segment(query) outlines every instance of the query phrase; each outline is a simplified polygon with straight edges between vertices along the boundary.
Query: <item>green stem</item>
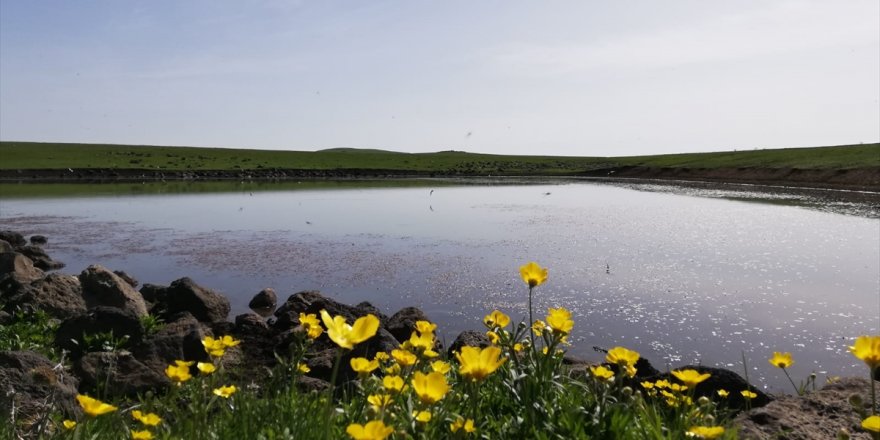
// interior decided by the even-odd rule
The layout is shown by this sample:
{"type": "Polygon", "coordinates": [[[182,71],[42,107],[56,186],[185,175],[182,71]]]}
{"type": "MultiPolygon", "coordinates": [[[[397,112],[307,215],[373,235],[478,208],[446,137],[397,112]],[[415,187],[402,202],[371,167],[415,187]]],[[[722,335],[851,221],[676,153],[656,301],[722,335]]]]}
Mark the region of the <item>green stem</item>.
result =
{"type": "MultiPolygon", "coordinates": [[[[336,380],[343,352],[343,348],[338,348],[337,353],[332,372],[327,403],[327,408],[325,408],[328,417],[332,417],[332,409],[335,392],[336,380]]],[[[330,429],[332,422],[328,420],[325,426],[325,439],[330,439],[330,429]]]]}
{"type": "Polygon", "coordinates": [[[781,367],[783,371],[787,377],[794,388],[797,395],[801,395],[801,393],[799,389],[795,384],[787,371],[784,367],[781,367]]]}

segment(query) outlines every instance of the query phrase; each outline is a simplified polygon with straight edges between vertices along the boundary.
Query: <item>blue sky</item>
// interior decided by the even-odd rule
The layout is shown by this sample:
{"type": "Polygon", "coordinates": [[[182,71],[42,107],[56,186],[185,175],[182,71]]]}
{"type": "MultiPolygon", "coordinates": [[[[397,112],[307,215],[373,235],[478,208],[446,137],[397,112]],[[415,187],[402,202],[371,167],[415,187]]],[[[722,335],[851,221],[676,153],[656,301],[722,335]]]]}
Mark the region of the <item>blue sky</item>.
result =
{"type": "Polygon", "coordinates": [[[181,145],[304,150],[340,147],[377,148],[414,152],[451,149],[504,154],[621,155],[877,142],[880,138],[880,3],[875,0],[823,1],[553,1],[441,1],[75,1],[1,0],[0,5],[0,140],[16,140],[181,145]]]}

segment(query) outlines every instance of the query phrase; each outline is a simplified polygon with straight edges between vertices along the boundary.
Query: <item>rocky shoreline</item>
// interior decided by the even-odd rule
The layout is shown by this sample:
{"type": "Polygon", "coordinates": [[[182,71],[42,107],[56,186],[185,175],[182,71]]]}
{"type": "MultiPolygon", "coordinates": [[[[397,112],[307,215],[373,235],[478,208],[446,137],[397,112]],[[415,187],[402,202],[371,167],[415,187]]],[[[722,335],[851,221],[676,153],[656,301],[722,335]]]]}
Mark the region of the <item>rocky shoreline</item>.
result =
{"type": "MultiPolygon", "coordinates": [[[[12,323],[17,313],[44,312],[59,323],[53,344],[66,354],[60,363],[33,351],[0,351],[0,414],[7,415],[15,408],[19,417],[40,413],[52,399],[67,416],[75,416],[80,410],[74,399],[77,393],[89,393],[101,386],[119,399],[132,398],[143,392],[161,393],[172,385],[163,370],[176,360],[208,361],[201,341],[207,336],[230,335],[243,342],[224,357],[224,366],[230,371],[237,371],[241,382],[259,384],[289,351],[301,313],[318,313],[323,309],[350,322],[369,313],[379,318],[380,326],[376,336],[344,355],[337,379],[341,384],[357,377],[348,360],[353,357],[372,357],[379,352],[389,352],[411,337],[417,321],[430,319],[418,308],[406,307],[389,316],[367,302],[349,306],[316,291],[295,292],[280,304],[275,290],[268,288],[256,294],[250,304],[255,311],[230,318],[230,300],[186,277],[164,286],[140,283],[128,274],[93,265],[76,276],[53,272],[64,266],[41,251],[47,237],[31,236],[29,240],[14,231],[0,231],[0,326],[12,323]],[[113,347],[94,343],[94,335],[105,335],[113,347]]],[[[817,439],[834,438],[841,429],[849,430],[853,438],[864,438],[857,431],[859,420],[849,404],[855,394],[863,402],[870,402],[870,385],[866,379],[846,378],[803,397],[773,397],[752,386],[734,371],[700,366],[688,366],[713,376],[696,387],[695,396],[714,396],[717,390],[750,390],[757,394],[749,406],[737,392],[727,400],[729,410],[736,412],[742,438],[777,438],[778,433],[788,433],[789,438],[817,439]]],[[[312,344],[306,359],[310,372],[298,380],[303,390],[327,389],[338,350],[325,334],[312,344]]],[[[449,347],[442,347],[450,357],[463,346],[487,346],[491,343],[482,329],[462,332],[449,347]]],[[[640,359],[631,386],[639,390],[639,382],[671,379],[670,373],[657,371],[646,359],[640,359]]],[[[570,374],[583,376],[588,364],[578,359],[566,358],[570,374]]]]}
{"type": "MultiPolygon", "coordinates": [[[[166,170],[93,168],[89,169],[0,169],[0,182],[21,183],[63,183],[143,182],[164,181],[280,181],[310,179],[394,179],[417,178],[505,177],[543,177],[524,174],[499,175],[488,176],[455,170],[424,172],[413,170],[383,169],[297,169],[263,168],[232,170],[166,170]]],[[[552,176],[556,177],[677,180],[801,187],[809,188],[854,190],[880,192],[880,168],[872,167],[845,169],[811,169],[750,167],[734,168],[707,168],[618,166],[552,176]]]]}

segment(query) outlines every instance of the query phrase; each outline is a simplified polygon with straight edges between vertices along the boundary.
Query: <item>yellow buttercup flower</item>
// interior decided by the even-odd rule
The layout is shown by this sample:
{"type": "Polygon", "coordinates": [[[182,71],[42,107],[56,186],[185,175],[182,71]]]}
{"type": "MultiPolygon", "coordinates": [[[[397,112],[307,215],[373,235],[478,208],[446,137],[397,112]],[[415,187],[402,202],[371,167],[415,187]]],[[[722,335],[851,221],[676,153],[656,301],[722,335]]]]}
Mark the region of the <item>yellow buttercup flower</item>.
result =
{"type": "Polygon", "coordinates": [[[546,323],[540,320],[536,320],[531,326],[532,330],[537,336],[541,336],[547,327],[546,323]]]}
{"type": "Polygon", "coordinates": [[[697,371],[692,369],[686,369],[684,370],[672,370],[672,375],[682,382],[687,386],[691,388],[695,387],[698,384],[712,376],[709,373],[701,374],[697,371]]]}
{"type": "Polygon", "coordinates": [[[212,357],[218,358],[223,356],[227,347],[224,343],[222,338],[214,338],[210,336],[206,336],[202,341],[204,347],[206,352],[212,357]]]}
{"type": "Polygon", "coordinates": [[[647,390],[650,390],[654,388],[655,386],[654,382],[644,381],[640,383],[641,386],[647,390]]]}
{"type": "Polygon", "coordinates": [[[614,376],[613,372],[605,367],[600,365],[601,366],[591,366],[590,369],[591,373],[596,379],[604,381],[612,381],[614,376]]]}
{"type": "Polygon", "coordinates": [[[196,365],[198,370],[204,375],[208,375],[216,371],[216,367],[213,363],[209,363],[199,362],[196,365]]]}
{"type": "Polygon", "coordinates": [[[139,430],[141,431],[132,430],[131,433],[132,439],[139,440],[149,440],[153,439],[153,436],[151,432],[147,430],[139,430]]]}
{"type": "Polygon", "coordinates": [[[412,381],[412,386],[414,391],[421,401],[426,404],[433,404],[440,400],[445,396],[449,389],[445,376],[441,373],[433,372],[426,374],[417,371],[413,376],[412,381]]]}
{"type": "Polygon", "coordinates": [[[222,386],[213,390],[213,394],[227,399],[238,390],[233,384],[228,386],[222,386]]]}
{"type": "Polygon", "coordinates": [[[239,340],[234,339],[233,337],[228,335],[225,335],[220,338],[221,342],[224,346],[224,347],[229,348],[234,347],[240,344],[241,341],[239,340]]]}
{"type": "Polygon", "coordinates": [[[454,433],[462,430],[467,433],[472,433],[476,431],[473,419],[464,419],[459,416],[450,426],[450,430],[454,433]]]}
{"type": "Polygon", "coordinates": [[[359,376],[363,378],[367,377],[372,371],[379,367],[378,361],[374,360],[371,361],[365,358],[360,357],[350,359],[350,364],[353,370],[358,373],[359,376]]]}
{"type": "Polygon", "coordinates": [[[320,336],[323,332],[323,327],[321,326],[316,314],[306,314],[301,312],[299,315],[299,320],[301,328],[305,331],[308,338],[313,340],[320,336]]]}
{"type": "Polygon", "coordinates": [[[861,426],[864,430],[880,433],[880,416],[874,415],[865,419],[861,422],[861,426]]]}
{"type": "Polygon", "coordinates": [[[421,333],[414,331],[411,335],[409,341],[409,347],[416,349],[421,352],[429,351],[433,349],[434,345],[434,334],[430,332],[425,332],[421,333]]]}
{"type": "Polygon", "coordinates": [[[70,430],[74,429],[76,427],[77,423],[76,421],[67,419],[69,420],[64,420],[62,423],[65,429],[70,430]]]}
{"type": "Polygon", "coordinates": [[[396,363],[393,363],[388,367],[384,369],[384,373],[387,375],[400,375],[402,370],[400,364],[395,362],[396,363]]]}
{"type": "Polygon", "coordinates": [[[404,387],[404,383],[403,379],[399,376],[394,375],[391,375],[383,377],[383,386],[386,390],[391,392],[398,393],[402,391],[404,387]]]}
{"type": "Polygon", "coordinates": [[[769,359],[769,363],[774,366],[778,368],[787,368],[791,366],[794,362],[792,356],[790,352],[774,352],[772,357],[769,359]]]}
{"type": "Polygon", "coordinates": [[[378,330],[380,322],[374,315],[370,314],[357,319],[353,325],[347,325],[345,317],[341,316],[330,317],[329,313],[325,310],[321,310],[320,314],[323,322],[327,329],[327,333],[331,340],[341,347],[350,350],[356,345],[374,336],[378,330]]]}
{"type": "Polygon", "coordinates": [[[384,352],[377,352],[374,357],[374,361],[375,360],[379,362],[384,362],[390,359],[390,357],[388,353],[384,352]]]}
{"type": "Polygon", "coordinates": [[[501,352],[500,348],[492,346],[482,349],[478,347],[464,346],[459,353],[454,354],[460,363],[460,372],[462,376],[473,381],[482,381],[506,362],[506,358],[499,359],[501,352]]]}
{"type": "Polygon", "coordinates": [[[854,345],[849,348],[853,355],[867,364],[872,371],[880,366],[880,336],[859,336],[856,340],[854,345]]]}
{"type": "Polygon", "coordinates": [[[634,366],[640,357],[638,352],[622,347],[617,346],[609,350],[606,356],[606,361],[609,363],[621,366],[634,366]]]}
{"type": "Polygon", "coordinates": [[[108,404],[88,396],[79,394],[76,398],[82,408],[84,413],[90,417],[96,417],[111,412],[116,411],[117,407],[108,404]]]}
{"type": "Polygon", "coordinates": [[[757,394],[749,390],[744,390],[740,392],[742,396],[747,399],[753,399],[757,397],[757,394]]]}
{"type": "Polygon", "coordinates": [[[383,440],[395,431],[393,427],[387,426],[381,421],[369,421],[366,425],[361,425],[356,423],[350,424],[345,431],[355,440],[383,440]]]}
{"type": "Polygon", "coordinates": [[[518,353],[522,352],[524,348],[523,344],[519,343],[515,343],[513,347],[514,352],[518,353]]]}
{"type": "Polygon", "coordinates": [[[385,408],[390,405],[393,401],[392,396],[388,394],[376,394],[368,396],[367,401],[372,407],[375,412],[381,412],[385,408]]]}
{"type": "Polygon", "coordinates": [[[491,329],[500,328],[505,328],[510,322],[509,316],[497,310],[493,310],[491,313],[485,316],[483,321],[487,328],[491,329]]]}
{"type": "Polygon", "coordinates": [[[174,382],[180,384],[192,378],[192,376],[190,373],[190,366],[194,362],[186,362],[178,360],[173,365],[169,365],[165,370],[166,376],[174,382]]]}
{"type": "Polygon", "coordinates": [[[658,388],[666,388],[670,387],[671,384],[665,379],[660,379],[662,380],[658,380],[655,382],[655,386],[658,388]]]}
{"type": "Polygon", "coordinates": [[[138,410],[135,410],[131,412],[132,417],[140,422],[145,425],[150,426],[156,426],[162,422],[162,420],[157,414],[151,413],[144,413],[138,410]]]}
{"type": "Polygon", "coordinates": [[[534,262],[530,262],[520,267],[520,273],[523,280],[531,289],[541,284],[547,280],[548,276],[548,270],[540,266],[534,262]]]}
{"type": "Polygon", "coordinates": [[[689,386],[685,385],[682,385],[673,383],[668,386],[668,390],[669,389],[675,392],[683,392],[687,390],[689,386]]]}
{"type": "Polygon", "coordinates": [[[311,370],[308,366],[308,365],[301,362],[297,364],[297,371],[302,374],[306,374],[310,372],[311,370]]]}
{"type": "Polygon", "coordinates": [[[564,308],[560,308],[556,309],[550,308],[546,320],[547,325],[552,329],[555,334],[566,335],[573,329],[574,322],[569,311],[564,308]]]}
{"type": "Polygon", "coordinates": [[[432,333],[437,329],[437,324],[432,323],[424,320],[420,320],[415,322],[415,330],[423,334],[428,333],[432,333]]]}
{"type": "Polygon", "coordinates": [[[444,361],[438,360],[431,363],[431,367],[433,371],[438,372],[444,374],[448,373],[451,369],[451,365],[444,361]]]}
{"type": "Polygon", "coordinates": [[[413,412],[413,419],[421,423],[425,423],[430,422],[431,418],[432,420],[432,415],[430,411],[425,411],[427,410],[419,411],[417,410],[413,412]]]}
{"type": "Polygon", "coordinates": [[[688,431],[688,436],[703,439],[710,440],[715,439],[719,437],[724,434],[725,430],[722,426],[693,426],[688,431]]]}
{"type": "Polygon", "coordinates": [[[496,332],[492,331],[487,331],[486,335],[492,344],[498,344],[500,340],[500,337],[496,332]]]}
{"type": "Polygon", "coordinates": [[[406,367],[414,365],[418,360],[416,355],[406,350],[399,349],[395,349],[391,351],[391,356],[397,361],[400,366],[406,367]]]}
{"type": "Polygon", "coordinates": [[[722,398],[726,398],[729,396],[729,392],[728,391],[723,389],[719,389],[718,391],[717,389],[717,394],[722,398]]]}

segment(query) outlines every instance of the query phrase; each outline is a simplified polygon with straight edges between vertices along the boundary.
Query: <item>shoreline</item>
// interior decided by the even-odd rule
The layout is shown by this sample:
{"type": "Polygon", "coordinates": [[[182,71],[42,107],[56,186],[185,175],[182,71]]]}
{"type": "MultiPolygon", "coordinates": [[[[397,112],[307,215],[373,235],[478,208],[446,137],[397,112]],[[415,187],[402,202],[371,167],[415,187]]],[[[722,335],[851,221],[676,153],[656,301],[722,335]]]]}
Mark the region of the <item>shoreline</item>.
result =
{"type": "Polygon", "coordinates": [[[419,178],[582,178],[594,179],[679,181],[760,185],[820,189],[880,192],[880,167],[871,167],[847,169],[815,169],[746,167],[734,168],[668,168],[637,166],[620,166],[573,173],[563,173],[550,175],[516,174],[493,174],[382,169],[294,169],[266,168],[235,170],[159,170],[100,168],[76,169],[0,169],[0,183],[98,183],[184,181],[225,181],[232,180],[255,181],[284,181],[306,179],[396,179],[419,178]]]}

